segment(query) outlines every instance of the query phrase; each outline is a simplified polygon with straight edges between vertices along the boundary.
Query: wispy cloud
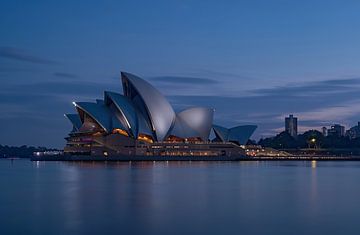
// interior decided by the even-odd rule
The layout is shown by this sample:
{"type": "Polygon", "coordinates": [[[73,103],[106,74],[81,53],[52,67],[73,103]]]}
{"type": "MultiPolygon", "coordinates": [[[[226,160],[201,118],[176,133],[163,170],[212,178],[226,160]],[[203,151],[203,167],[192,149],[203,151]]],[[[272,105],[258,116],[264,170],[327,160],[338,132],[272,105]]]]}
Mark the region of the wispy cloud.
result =
{"type": "Polygon", "coordinates": [[[155,82],[172,83],[191,84],[215,84],[219,83],[218,81],[211,79],[207,78],[191,77],[173,76],[161,76],[157,77],[153,77],[148,79],[155,82]]]}
{"type": "Polygon", "coordinates": [[[18,48],[12,47],[0,47],[0,57],[15,60],[27,62],[39,64],[53,64],[57,63],[55,61],[40,57],[32,54],[24,50],[18,48]]]}
{"type": "Polygon", "coordinates": [[[320,95],[335,94],[343,92],[358,90],[360,87],[360,78],[345,78],[343,79],[335,79],[304,83],[300,84],[290,84],[283,86],[261,89],[256,89],[249,92],[256,95],[271,96],[299,96],[320,95]]]}
{"type": "Polygon", "coordinates": [[[317,109],[304,112],[299,112],[297,115],[301,120],[306,121],[324,121],[337,122],[346,124],[350,118],[354,117],[355,116],[360,116],[360,100],[357,100],[332,107],[322,108],[317,109]]]}
{"type": "Polygon", "coordinates": [[[8,67],[0,67],[0,73],[14,73],[25,72],[23,73],[30,72],[37,72],[38,70],[31,68],[24,68],[8,67]]]}
{"type": "Polygon", "coordinates": [[[62,72],[56,72],[52,74],[56,77],[67,78],[78,78],[78,75],[70,73],[62,72]]]}

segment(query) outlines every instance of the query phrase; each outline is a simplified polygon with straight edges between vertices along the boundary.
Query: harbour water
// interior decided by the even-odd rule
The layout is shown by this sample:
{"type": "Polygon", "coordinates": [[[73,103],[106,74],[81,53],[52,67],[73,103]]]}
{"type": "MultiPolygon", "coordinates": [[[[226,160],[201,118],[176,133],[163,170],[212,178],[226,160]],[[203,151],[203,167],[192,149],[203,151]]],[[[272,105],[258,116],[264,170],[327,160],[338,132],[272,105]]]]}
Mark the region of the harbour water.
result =
{"type": "Polygon", "coordinates": [[[269,162],[118,162],[32,162],[26,159],[22,160],[1,159],[0,164],[0,234],[162,234],[320,234],[360,234],[360,162],[273,161],[269,162]]]}

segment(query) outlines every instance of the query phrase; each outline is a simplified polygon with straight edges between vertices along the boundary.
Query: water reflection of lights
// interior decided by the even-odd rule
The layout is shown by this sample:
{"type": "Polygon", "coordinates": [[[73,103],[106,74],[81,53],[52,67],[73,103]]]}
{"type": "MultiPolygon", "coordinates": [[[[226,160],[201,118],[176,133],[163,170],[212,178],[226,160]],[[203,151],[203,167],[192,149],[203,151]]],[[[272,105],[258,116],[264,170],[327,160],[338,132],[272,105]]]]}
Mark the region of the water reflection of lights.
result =
{"type": "Polygon", "coordinates": [[[317,166],[317,162],[318,161],[315,160],[311,161],[311,166],[312,168],[316,168],[317,166]]]}
{"type": "MultiPolygon", "coordinates": [[[[126,169],[124,168],[133,169],[149,169],[154,168],[183,167],[213,167],[222,167],[225,165],[233,165],[233,162],[221,161],[207,162],[209,161],[194,161],[188,160],[190,161],[131,161],[125,162],[119,161],[115,162],[107,161],[102,162],[94,161],[64,162],[58,163],[67,166],[71,166],[77,168],[89,168],[97,169],[108,168],[115,169],[113,168],[122,169],[126,169]]],[[[253,166],[258,167],[268,166],[270,167],[275,166],[280,167],[286,165],[292,166],[296,166],[298,164],[296,162],[292,162],[272,161],[240,161],[235,164],[251,167],[253,166]]],[[[38,162],[34,162],[35,167],[41,168],[46,162],[36,161],[38,162]]],[[[311,168],[316,168],[317,161],[315,160],[311,161],[311,168]]],[[[309,161],[305,163],[309,165],[309,161]]]]}
{"type": "Polygon", "coordinates": [[[45,166],[46,164],[46,162],[44,161],[34,161],[33,164],[35,168],[39,169],[45,166]]]}

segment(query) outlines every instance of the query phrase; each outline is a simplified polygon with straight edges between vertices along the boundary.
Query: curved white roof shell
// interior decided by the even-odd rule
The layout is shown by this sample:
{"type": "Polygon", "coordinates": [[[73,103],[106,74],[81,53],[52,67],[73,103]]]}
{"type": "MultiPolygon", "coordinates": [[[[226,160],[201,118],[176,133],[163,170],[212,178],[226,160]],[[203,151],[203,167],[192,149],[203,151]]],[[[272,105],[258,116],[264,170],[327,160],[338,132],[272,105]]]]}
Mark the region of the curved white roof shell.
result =
{"type": "Polygon", "coordinates": [[[171,135],[177,136],[183,138],[196,137],[200,137],[202,140],[207,141],[211,130],[213,119],[213,115],[214,111],[212,108],[200,107],[193,107],[195,108],[190,108],[177,113],[175,122],[173,127],[171,131],[171,135]]]}
{"type": "Polygon", "coordinates": [[[190,127],[183,121],[177,116],[175,119],[174,125],[173,126],[170,132],[170,135],[176,136],[181,138],[200,137],[200,134],[196,131],[190,127]]]}
{"type": "Polygon", "coordinates": [[[161,93],[150,84],[144,80],[134,75],[128,73],[122,72],[121,75],[123,85],[124,95],[133,101],[137,99],[138,101],[134,103],[144,115],[145,118],[148,118],[150,123],[155,140],[161,141],[165,139],[170,128],[173,124],[175,120],[175,113],[169,103],[161,93]],[[142,99],[139,102],[139,96],[142,99]]]}
{"type": "Polygon", "coordinates": [[[112,102],[116,107],[122,116],[121,121],[128,131],[130,131],[135,138],[137,138],[138,134],[138,125],[139,127],[137,113],[131,101],[126,97],[120,94],[112,92],[105,91],[104,95],[105,97],[105,104],[108,105],[112,102]]]}
{"type": "Polygon", "coordinates": [[[145,134],[150,136],[154,139],[155,139],[153,134],[154,134],[149,125],[149,124],[143,115],[140,111],[137,111],[138,123],[139,124],[138,129],[138,134],[145,134]]]}
{"type": "Polygon", "coordinates": [[[256,129],[258,127],[255,125],[243,125],[241,126],[237,126],[230,129],[229,138],[228,136],[229,141],[238,141],[240,144],[245,145],[249,139],[256,129]]]}
{"type": "Polygon", "coordinates": [[[213,129],[216,136],[217,137],[222,141],[228,141],[229,131],[229,129],[221,126],[215,125],[213,125],[213,129]]]}
{"type": "Polygon", "coordinates": [[[220,140],[225,142],[230,141],[236,141],[240,144],[245,145],[249,139],[256,129],[258,127],[255,125],[247,125],[237,126],[229,129],[221,126],[215,125],[213,125],[213,129],[216,135],[220,140]]]}
{"type": "Polygon", "coordinates": [[[111,131],[112,125],[112,116],[110,111],[105,105],[97,103],[85,102],[74,102],[75,106],[80,109],[91,117],[106,131],[111,131]]]}
{"type": "Polygon", "coordinates": [[[65,116],[69,119],[73,126],[76,131],[79,131],[82,125],[81,119],[80,118],[78,114],[65,114],[65,116]]]}
{"type": "Polygon", "coordinates": [[[195,107],[184,110],[176,114],[171,106],[164,96],[150,84],[144,80],[134,75],[123,72],[121,74],[124,95],[118,93],[105,91],[104,96],[104,101],[99,99],[92,103],[88,102],[74,102],[77,108],[78,114],[66,114],[66,116],[72,123],[74,127],[72,131],[98,131],[102,129],[106,132],[110,133],[116,128],[120,128],[128,133],[130,138],[138,138],[139,134],[143,134],[151,136],[154,141],[163,141],[170,135],[185,138],[197,137],[207,142],[212,126],[217,139],[224,141],[236,141],[241,144],[245,144],[258,126],[252,125],[247,125],[234,127],[230,129],[216,125],[212,125],[214,112],[213,108],[199,107],[195,107]]]}

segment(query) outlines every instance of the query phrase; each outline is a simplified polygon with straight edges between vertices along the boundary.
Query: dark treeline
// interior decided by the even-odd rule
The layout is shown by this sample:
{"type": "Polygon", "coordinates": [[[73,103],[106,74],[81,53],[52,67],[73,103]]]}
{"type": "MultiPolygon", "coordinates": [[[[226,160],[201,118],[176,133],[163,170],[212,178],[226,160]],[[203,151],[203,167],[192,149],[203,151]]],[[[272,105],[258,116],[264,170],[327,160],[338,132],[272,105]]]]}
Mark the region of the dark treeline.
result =
{"type": "Polygon", "coordinates": [[[360,148],[360,138],[351,139],[346,136],[324,136],[321,132],[314,130],[310,130],[302,134],[298,135],[296,139],[291,136],[288,132],[282,132],[274,137],[267,138],[259,140],[258,144],[264,147],[269,147],[277,149],[289,149],[312,148],[360,148]]]}
{"type": "Polygon", "coordinates": [[[10,157],[28,158],[32,156],[34,152],[43,151],[53,151],[57,149],[49,149],[45,147],[36,147],[28,146],[24,145],[19,147],[10,146],[6,146],[0,145],[0,157],[5,157],[3,158],[10,157]]]}

